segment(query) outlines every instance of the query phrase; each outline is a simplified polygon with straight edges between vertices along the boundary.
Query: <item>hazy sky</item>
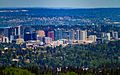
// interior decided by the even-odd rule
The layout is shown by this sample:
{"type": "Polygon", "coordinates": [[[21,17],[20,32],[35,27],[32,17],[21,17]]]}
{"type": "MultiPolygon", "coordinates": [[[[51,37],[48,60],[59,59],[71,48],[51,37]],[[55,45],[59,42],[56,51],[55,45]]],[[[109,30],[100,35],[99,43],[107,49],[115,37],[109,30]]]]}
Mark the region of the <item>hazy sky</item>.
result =
{"type": "Polygon", "coordinates": [[[120,0],[0,0],[0,6],[1,8],[12,7],[40,7],[55,8],[65,8],[63,7],[70,8],[101,8],[116,7],[120,7],[120,0]]]}

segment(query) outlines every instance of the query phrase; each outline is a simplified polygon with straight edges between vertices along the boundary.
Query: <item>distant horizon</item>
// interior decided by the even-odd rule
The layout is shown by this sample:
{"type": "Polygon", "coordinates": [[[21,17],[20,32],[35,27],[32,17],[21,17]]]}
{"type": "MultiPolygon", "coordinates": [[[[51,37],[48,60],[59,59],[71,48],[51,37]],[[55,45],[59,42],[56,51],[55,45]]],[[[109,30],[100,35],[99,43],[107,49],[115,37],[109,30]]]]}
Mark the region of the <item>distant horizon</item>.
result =
{"type": "Polygon", "coordinates": [[[120,0],[89,0],[91,1],[85,0],[0,0],[0,8],[33,8],[37,7],[40,8],[120,8],[120,0]]]}
{"type": "Polygon", "coordinates": [[[72,8],[68,7],[61,8],[53,7],[3,7],[1,8],[0,6],[0,9],[22,9],[31,8],[35,9],[33,8],[44,9],[119,9],[120,7],[104,7],[92,8],[93,7],[89,8],[74,8],[70,7],[72,8]]]}

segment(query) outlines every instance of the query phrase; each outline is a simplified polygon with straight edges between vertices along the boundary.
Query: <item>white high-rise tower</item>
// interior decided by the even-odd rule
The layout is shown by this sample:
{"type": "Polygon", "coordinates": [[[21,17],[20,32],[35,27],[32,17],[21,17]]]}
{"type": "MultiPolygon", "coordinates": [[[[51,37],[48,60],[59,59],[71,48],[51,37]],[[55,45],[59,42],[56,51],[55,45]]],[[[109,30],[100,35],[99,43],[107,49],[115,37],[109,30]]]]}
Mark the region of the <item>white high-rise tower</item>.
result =
{"type": "Polygon", "coordinates": [[[85,41],[87,38],[87,31],[85,30],[81,30],[80,33],[80,40],[85,41]]]}

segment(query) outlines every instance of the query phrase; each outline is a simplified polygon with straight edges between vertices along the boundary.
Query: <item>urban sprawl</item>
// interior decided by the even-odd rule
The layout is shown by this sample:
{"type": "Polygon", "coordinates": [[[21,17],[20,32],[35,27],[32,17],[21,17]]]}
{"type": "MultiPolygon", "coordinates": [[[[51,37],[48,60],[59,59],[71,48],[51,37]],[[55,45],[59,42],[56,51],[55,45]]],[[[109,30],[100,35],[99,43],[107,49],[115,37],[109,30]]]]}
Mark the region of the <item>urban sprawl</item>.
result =
{"type": "MultiPolygon", "coordinates": [[[[82,30],[79,28],[80,29],[76,29],[70,28],[72,29],[62,28],[57,28],[53,29],[52,27],[51,30],[49,26],[44,27],[42,31],[42,29],[38,30],[35,29],[35,27],[29,26],[15,26],[13,27],[9,27],[1,28],[3,34],[0,37],[0,42],[3,43],[11,43],[22,44],[26,45],[24,47],[28,48],[45,47],[50,46],[48,47],[53,47],[53,48],[57,46],[61,46],[60,45],[64,47],[70,44],[87,44],[94,43],[92,44],[103,43],[109,43],[107,42],[112,41],[119,40],[118,33],[117,31],[106,32],[102,32],[100,33],[95,31],[92,32],[88,30],[82,30]],[[97,32],[98,33],[100,34],[98,36],[97,32]],[[89,31],[89,35],[88,33],[89,31]]],[[[36,27],[37,29],[37,26],[36,27]]]]}

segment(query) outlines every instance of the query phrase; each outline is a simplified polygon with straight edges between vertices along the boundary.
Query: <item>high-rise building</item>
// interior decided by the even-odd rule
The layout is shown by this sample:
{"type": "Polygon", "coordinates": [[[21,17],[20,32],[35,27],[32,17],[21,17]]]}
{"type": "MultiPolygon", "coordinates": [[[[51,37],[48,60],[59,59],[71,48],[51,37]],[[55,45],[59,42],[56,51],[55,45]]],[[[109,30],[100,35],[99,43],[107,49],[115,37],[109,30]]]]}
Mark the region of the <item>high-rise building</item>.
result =
{"type": "Polygon", "coordinates": [[[23,28],[25,27],[21,26],[17,26],[13,28],[15,28],[15,37],[16,35],[19,39],[19,37],[23,37],[24,29],[23,28]]]}
{"type": "Polygon", "coordinates": [[[102,38],[109,41],[111,40],[111,36],[110,33],[102,33],[102,38]]]}
{"type": "Polygon", "coordinates": [[[38,30],[37,32],[37,36],[40,37],[45,37],[45,31],[41,30],[38,30]]]}
{"type": "Polygon", "coordinates": [[[62,29],[57,29],[54,31],[55,35],[55,40],[58,40],[63,39],[63,33],[62,29]]]}
{"type": "Polygon", "coordinates": [[[63,31],[63,39],[69,39],[69,31],[63,31]]]}
{"type": "Polygon", "coordinates": [[[37,35],[36,31],[33,31],[31,35],[32,36],[32,40],[37,40],[37,35]]]}
{"type": "Polygon", "coordinates": [[[112,32],[112,35],[113,39],[118,39],[118,32],[112,32]]]}
{"type": "Polygon", "coordinates": [[[105,34],[108,36],[106,36],[108,40],[112,40],[111,39],[110,33],[105,34]]]}
{"type": "Polygon", "coordinates": [[[14,35],[14,29],[11,27],[8,27],[4,28],[4,35],[6,38],[7,36],[10,41],[10,36],[13,35],[14,35]]]}
{"type": "Polygon", "coordinates": [[[8,27],[4,28],[4,33],[3,33],[6,38],[7,36],[10,41],[11,43],[12,41],[14,36],[14,40],[16,40],[18,38],[23,36],[23,31],[21,27],[23,26],[17,26],[15,27],[8,27]]]}
{"type": "Polygon", "coordinates": [[[14,29],[15,33],[15,35],[20,35],[20,26],[16,26],[14,29]]]}
{"type": "Polygon", "coordinates": [[[87,31],[85,30],[81,30],[80,33],[80,40],[85,41],[87,38],[87,31]]]}
{"type": "Polygon", "coordinates": [[[80,30],[76,30],[75,38],[76,40],[80,40],[80,30]]]}
{"type": "Polygon", "coordinates": [[[74,40],[75,36],[73,35],[75,35],[75,31],[73,30],[69,30],[69,40],[74,40]]]}
{"type": "Polygon", "coordinates": [[[43,30],[38,30],[37,33],[37,40],[40,40],[38,41],[43,42],[44,40],[45,35],[45,31],[43,30]]]}
{"type": "Polygon", "coordinates": [[[111,40],[111,36],[110,33],[102,33],[102,38],[101,36],[102,40],[102,43],[107,43],[111,40]]]}
{"type": "Polygon", "coordinates": [[[24,41],[35,40],[37,40],[37,36],[36,32],[33,28],[29,27],[26,27],[24,31],[24,41]]]}
{"type": "Polygon", "coordinates": [[[53,41],[54,39],[54,31],[49,31],[48,33],[48,37],[52,38],[53,41]]]}
{"type": "Polygon", "coordinates": [[[3,37],[2,40],[3,43],[9,43],[9,38],[7,37],[3,37]]]}

